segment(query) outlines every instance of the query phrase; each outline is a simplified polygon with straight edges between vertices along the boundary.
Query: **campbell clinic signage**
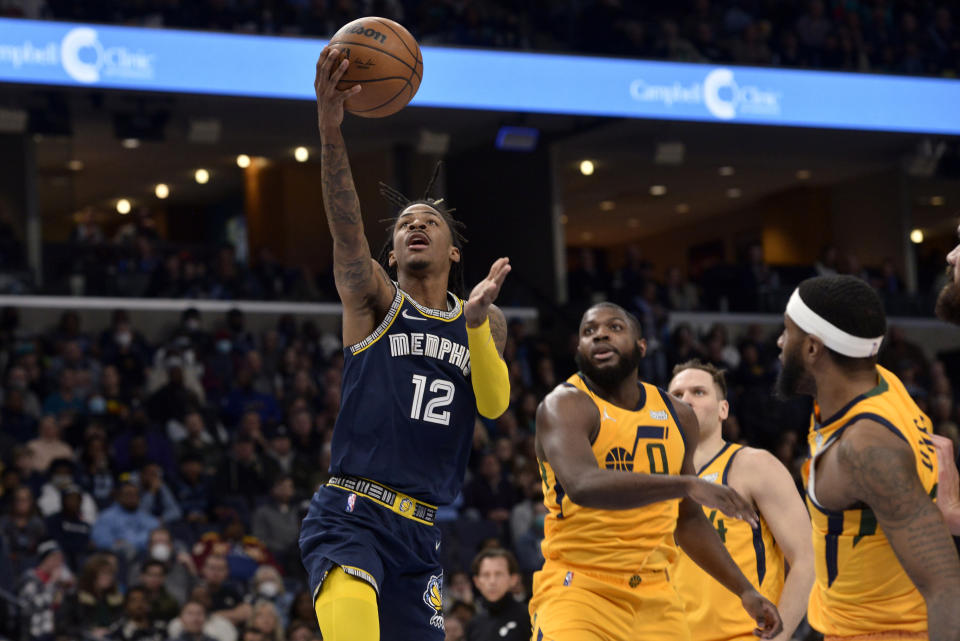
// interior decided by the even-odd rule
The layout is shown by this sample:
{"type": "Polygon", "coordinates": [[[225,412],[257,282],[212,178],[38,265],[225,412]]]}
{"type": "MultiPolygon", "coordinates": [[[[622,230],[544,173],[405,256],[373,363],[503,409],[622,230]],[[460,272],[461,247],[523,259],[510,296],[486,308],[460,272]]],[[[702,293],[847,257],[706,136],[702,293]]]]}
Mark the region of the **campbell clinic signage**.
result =
{"type": "MultiPolygon", "coordinates": [[[[960,135],[960,80],[709,65],[424,46],[425,71],[423,82],[412,104],[416,106],[790,126],[895,131],[960,135]]],[[[316,59],[325,42],[321,40],[0,19],[0,83],[90,87],[136,91],[167,92],[314,100],[313,79],[316,59]]]]}

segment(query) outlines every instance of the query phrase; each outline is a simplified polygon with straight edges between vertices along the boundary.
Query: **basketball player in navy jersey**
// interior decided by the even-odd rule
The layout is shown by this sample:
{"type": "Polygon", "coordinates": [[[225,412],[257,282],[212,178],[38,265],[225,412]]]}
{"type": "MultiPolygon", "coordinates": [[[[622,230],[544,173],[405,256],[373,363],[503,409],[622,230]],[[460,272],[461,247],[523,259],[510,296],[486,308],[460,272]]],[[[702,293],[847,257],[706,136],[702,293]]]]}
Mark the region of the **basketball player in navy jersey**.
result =
{"type": "Polygon", "coordinates": [[[503,313],[492,304],[511,266],[506,258],[499,259],[465,301],[447,290],[461,272],[461,236],[442,200],[408,201],[389,188],[386,195],[402,206],[381,256],[382,264],[372,258],[364,229],[341,128],[344,100],[360,90],[360,86],[341,92],[335,86],[350,64],[346,59],[337,65],[338,51],[328,47],[319,57],[315,83],[322,148],[321,178],[326,216],[333,239],[335,283],[343,305],[344,366],[341,407],[332,438],[331,479],[315,493],[300,533],[301,558],[308,572],[321,632],[326,641],[440,641],[444,638],[441,589],[440,534],[434,523],[437,505],[452,502],[461,487],[471,445],[476,413],[496,419],[509,404],[509,378],[501,354],[507,336],[503,313]]]}

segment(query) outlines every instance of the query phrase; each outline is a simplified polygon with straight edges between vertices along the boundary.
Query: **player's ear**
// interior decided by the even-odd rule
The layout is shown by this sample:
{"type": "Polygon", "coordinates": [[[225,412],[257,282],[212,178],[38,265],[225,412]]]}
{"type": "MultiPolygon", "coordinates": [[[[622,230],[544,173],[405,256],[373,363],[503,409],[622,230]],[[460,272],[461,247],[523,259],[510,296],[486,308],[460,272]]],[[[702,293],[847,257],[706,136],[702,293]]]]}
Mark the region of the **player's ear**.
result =
{"type": "Polygon", "coordinates": [[[645,338],[639,338],[637,342],[637,347],[640,353],[641,358],[645,357],[647,349],[647,343],[645,338]]]}
{"type": "Polygon", "coordinates": [[[460,249],[456,247],[451,245],[449,253],[450,260],[455,263],[459,263],[461,259],[460,249]]]}
{"type": "Polygon", "coordinates": [[[729,415],[729,403],[726,399],[719,402],[719,417],[721,421],[725,420],[729,415]]]}
{"type": "Polygon", "coordinates": [[[397,266],[397,262],[394,250],[390,249],[388,256],[388,265],[390,268],[394,268],[397,266]]]}

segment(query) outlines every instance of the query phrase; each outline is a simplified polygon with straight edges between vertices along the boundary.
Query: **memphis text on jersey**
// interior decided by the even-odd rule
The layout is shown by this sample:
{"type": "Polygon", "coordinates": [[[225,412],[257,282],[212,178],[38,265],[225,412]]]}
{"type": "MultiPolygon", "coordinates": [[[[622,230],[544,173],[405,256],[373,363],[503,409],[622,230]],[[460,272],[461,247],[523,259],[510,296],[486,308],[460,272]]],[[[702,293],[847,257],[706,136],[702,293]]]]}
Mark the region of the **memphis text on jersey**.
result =
{"type": "Polygon", "coordinates": [[[441,337],[430,333],[417,332],[395,333],[388,334],[391,357],[424,356],[447,362],[461,370],[466,378],[470,372],[470,353],[468,348],[445,337],[441,337]]]}

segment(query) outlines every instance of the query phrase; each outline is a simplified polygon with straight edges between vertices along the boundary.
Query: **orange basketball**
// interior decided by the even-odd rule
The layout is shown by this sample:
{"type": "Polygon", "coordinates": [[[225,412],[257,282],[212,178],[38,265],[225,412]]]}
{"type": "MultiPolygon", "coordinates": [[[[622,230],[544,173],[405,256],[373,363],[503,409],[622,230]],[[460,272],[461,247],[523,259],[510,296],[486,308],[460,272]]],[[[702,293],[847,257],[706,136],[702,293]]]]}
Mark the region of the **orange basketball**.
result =
{"type": "Polygon", "coordinates": [[[329,45],[338,48],[350,61],[350,66],[336,87],[340,90],[346,90],[359,83],[364,87],[361,92],[345,101],[345,109],[359,116],[373,118],[385,117],[395,113],[407,105],[419,88],[423,71],[423,60],[418,43],[403,26],[391,20],[378,17],[362,17],[343,26],[331,39],[329,45]]]}

